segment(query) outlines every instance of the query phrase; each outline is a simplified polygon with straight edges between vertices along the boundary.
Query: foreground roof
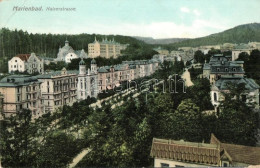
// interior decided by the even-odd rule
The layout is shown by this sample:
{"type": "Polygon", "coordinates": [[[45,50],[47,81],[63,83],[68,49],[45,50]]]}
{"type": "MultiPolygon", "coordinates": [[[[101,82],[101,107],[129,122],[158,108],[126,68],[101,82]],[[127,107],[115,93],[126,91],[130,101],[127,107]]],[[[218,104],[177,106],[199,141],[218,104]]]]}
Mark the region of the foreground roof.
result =
{"type": "Polygon", "coordinates": [[[186,142],[182,140],[179,141],[171,140],[158,139],[154,138],[153,141],[150,155],[153,157],[158,158],[164,159],[175,160],[186,162],[190,162],[200,164],[215,165],[219,165],[219,162],[222,156],[227,156],[231,162],[236,162],[243,163],[251,165],[256,165],[260,164],[260,147],[253,147],[233,144],[221,143],[212,133],[210,143],[202,143],[186,142]]]}
{"type": "Polygon", "coordinates": [[[199,143],[180,141],[168,140],[158,139],[154,138],[150,155],[153,157],[165,159],[178,160],[180,160],[188,162],[192,162],[200,164],[204,164],[217,165],[220,158],[219,150],[217,145],[215,144],[211,144],[199,143]]]}
{"type": "Polygon", "coordinates": [[[220,145],[220,150],[224,150],[228,153],[232,160],[232,161],[249,164],[254,165],[259,165],[260,163],[260,147],[255,147],[240,145],[230,144],[226,143],[222,143],[216,138],[214,134],[212,134],[211,137],[210,143],[220,145]]]}

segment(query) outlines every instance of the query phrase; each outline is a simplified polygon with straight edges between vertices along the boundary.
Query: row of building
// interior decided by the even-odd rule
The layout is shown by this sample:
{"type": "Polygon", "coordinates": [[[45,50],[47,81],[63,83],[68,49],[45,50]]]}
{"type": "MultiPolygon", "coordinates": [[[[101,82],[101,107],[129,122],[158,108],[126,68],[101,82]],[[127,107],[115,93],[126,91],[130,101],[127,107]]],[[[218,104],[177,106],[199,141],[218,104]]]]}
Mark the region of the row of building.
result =
{"type": "Polygon", "coordinates": [[[228,92],[228,88],[227,84],[230,83],[238,84],[243,83],[248,91],[250,93],[243,95],[243,100],[247,102],[256,103],[255,108],[259,110],[259,85],[252,79],[248,78],[245,76],[245,72],[243,68],[243,61],[232,61],[232,60],[231,56],[225,56],[222,54],[216,54],[210,59],[209,63],[205,63],[203,69],[203,77],[208,78],[211,84],[211,99],[212,103],[215,108],[216,112],[220,109],[218,107],[220,103],[223,99],[224,98],[222,93],[224,92],[228,92]]]}
{"type": "Polygon", "coordinates": [[[127,48],[129,44],[121,44],[117,42],[113,39],[111,40],[107,40],[107,38],[103,39],[101,40],[103,41],[98,41],[95,36],[95,39],[93,43],[89,43],[88,46],[88,55],[84,50],[84,49],[78,51],[74,51],[74,49],[69,45],[69,41],[67,40],[66,39],[65,44],[62,48],[60,46],[57,56],[57,58],[53,60],[56,61],[65,61],[66,63],[70,63],[72,59],[81,58],[94,58],[98,57],[111,58],[116,58],[119,56],[121,56],[121,51],[126,49],[127,48]]]}
{"type": "Polygon", "coordinates": [[[230,51],[232,52],[231,57],[234,62],[237,58],[238,58],[240,53],[244,52],[250,55],[251,51],[255,49],[259,49],[260,51],[260,42],[249,42],[248,44],[240,43],[242,44],[225,43],[221,45],[209,45],[197,47],[179,47],[178,50],[176,50],[170,51],[161,47],[155,48],[153,49],[156,51],[161,55],[165,55],[165,60],[172,61],[174,61],[177,57],[177,60],[182,60],[185,62],[189,61],[192,59],[193,59],[195,52],[199,50],[203,52],[204,54],[208,54],[208,52],[212,49],[222,50],[220,51],[222,52],[226,51],[230,51]]]}
{"type": "Polygon", "coordinates": [[[68,40],[65,41],[65,45],[62,47],[60,47],[56,59],[36,56],[36,54],[35,53],[27,54],[19,54],[15,56],[10,60],[8,62],[8,71],[9,73],[18,72],[26,72],[30,74],[34,74],[36,73],[43,74],[44,72],[44,64],[48,64],[47,65],[51,62],[57,63],[59,61],[63,61],[67,63],[70,63],[72,59],[83,58],[83,59],[90,58],[102,57],[107,58],[116,58],[121,55],[120,51],[126,49],[128,45],[129,44],[121,44],[112,40],[103,39],[100,43],[95,37],[95,41],[92,43],[88,44],[88,51],[89,55],[83,50],[85,49],[75,51],[69,44],[68,40]]]}
{"type": "Polygon", "coordinates": [[[119,86],[124,81],[129,81],[151,75],[159,68],[159,60],[154,59],[148,60],[125,61],[121,64],[112,66],[97,67],[96,61],[92,59],[90,69],[86,69],[85,63],[82,58],[79,64],[79,71],[68,71],[64,68],[60,71],[55,71],[43,73],[35,76],[23,75],[11,75],[4,78],[0,81],[0,92],[3,96],[3,111],[8,117],[22,109],[29,109],[33,112],[33,116],[36,117],[40,116],[44,112],[52,111],[64,105],[72,105],[74,102],[86,99],[88,97],[97,97],[98,93],[108,89],[112,89],[119,86]]]}

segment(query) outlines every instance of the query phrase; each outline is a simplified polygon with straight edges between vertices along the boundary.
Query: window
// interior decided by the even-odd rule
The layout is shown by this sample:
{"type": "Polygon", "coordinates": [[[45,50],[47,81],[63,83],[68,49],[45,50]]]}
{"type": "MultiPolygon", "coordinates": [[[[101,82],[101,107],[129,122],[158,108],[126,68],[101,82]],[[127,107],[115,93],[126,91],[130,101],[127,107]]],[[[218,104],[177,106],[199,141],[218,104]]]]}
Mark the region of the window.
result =
{"type": "Polygon", "coordinates": [[[242,95],[241,97],[243,102],[246,102],[246,95],[242,95]]]}
{"type": "Polygon", "coordinates": [[[236,68],[233,68],[233,71],[236,71],[236,68]]]}
{"type": "Polygon", "coordinates": [[[161,163],[161,167],[164,168],[168,168],[169,166],[169,164],[163,163],[161,163]]]}
{"type": "Polygon", "coordinates": [[[225,68],[226,73],[228,70],[228,68],[225,68]]]}
{"type": "Polygon", "coordinates": [[[217,101],[217,95],[218,94],[214,93],[214,101],[217,101]]]}
{"type": "Polygon", "coordinates": [[[14,61],[17,62],[17,60],[14,61]]]}
{"type": "Polygon", "coordinates": [[[220,70],[220,68],[217,68],[218,73],[220,70]]]}

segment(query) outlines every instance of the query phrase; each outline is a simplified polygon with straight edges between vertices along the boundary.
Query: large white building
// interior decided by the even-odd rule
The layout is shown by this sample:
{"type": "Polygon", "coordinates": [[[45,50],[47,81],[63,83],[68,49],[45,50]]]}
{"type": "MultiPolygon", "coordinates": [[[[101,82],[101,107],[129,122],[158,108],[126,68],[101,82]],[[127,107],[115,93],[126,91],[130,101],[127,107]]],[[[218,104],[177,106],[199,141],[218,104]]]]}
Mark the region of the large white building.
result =
{"type": "Polygon", "coordinates": [[[65,44],[62,48],[60,46],[59,51],[57,55],[57,58],[54,60],[59,61],[63,61],[67,63],[70,63],[72,59],[83,58],[87,58],[87,53],[85,53],[84,49],[78,51],[74,51],[74,49],[69,45],[69,41],[67,40],[66,39],[65,44]]]}

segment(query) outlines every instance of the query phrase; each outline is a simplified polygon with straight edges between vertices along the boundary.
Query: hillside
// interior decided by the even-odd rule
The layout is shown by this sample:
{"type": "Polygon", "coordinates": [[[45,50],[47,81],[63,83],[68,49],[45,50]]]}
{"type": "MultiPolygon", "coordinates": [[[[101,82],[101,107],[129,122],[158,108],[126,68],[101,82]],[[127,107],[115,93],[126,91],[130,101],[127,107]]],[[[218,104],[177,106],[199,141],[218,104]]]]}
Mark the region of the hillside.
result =
{"type": "Polygon", "coordinates": [[[155,39],[151,37],[147,37],[133,36],[135,38],[139,40],[143,41],[148,44],[169,44],[184,41],[182,40],[186,40],[189,38],[169,38],[155,39]]]}
{"type": "Polygon", "coordinates": [[[169,49],[172,49],[185,46],[195,47],[203,45],[213,45],[227,43],[247,43],[250,41],[256,41],[260,42],[260,23],[250,23],[252,24],[248,24],[240,25],[235,27],[219,33],[214,34],[204,37],[192,39],[190,39],[175,43],[164,46],[169,49]]]}
{"type": "Polygon", "coordinates": [[[63,47],[66,37],[71,47],[75,50],[79,50],[83,49],[88,53],[88,43],[92,43],[96,37],[100,42],[104,38],[111,40],[114,38],[115,41],[123,44],[130,44],[128,48],[122,52],[123,56],[118,59],[125,60],[150,59],[154,54],[158,53],[153,50],[153,46],[129,36],[115,35],[88,34],[79,34],[75,35],[65,34],[33,34],[26,31],[20,30],[10,30],[7,28],[2,28],[0,31],[0,73],[7,71],[8,60],[14,56],[18,54],[25,54],[29,53],[34,52],[39,56],[44,56],[49,57],[56,58],[59,48],[59,46],[63,47]]]}

